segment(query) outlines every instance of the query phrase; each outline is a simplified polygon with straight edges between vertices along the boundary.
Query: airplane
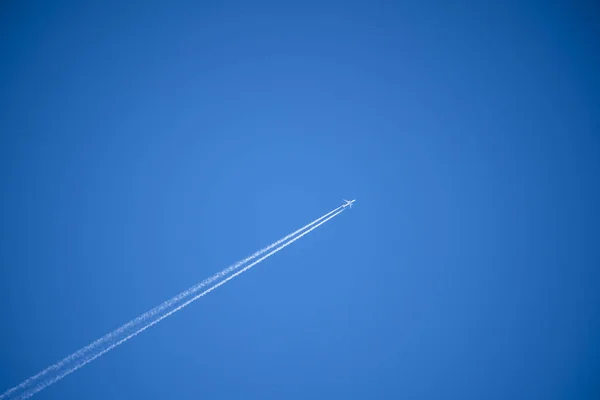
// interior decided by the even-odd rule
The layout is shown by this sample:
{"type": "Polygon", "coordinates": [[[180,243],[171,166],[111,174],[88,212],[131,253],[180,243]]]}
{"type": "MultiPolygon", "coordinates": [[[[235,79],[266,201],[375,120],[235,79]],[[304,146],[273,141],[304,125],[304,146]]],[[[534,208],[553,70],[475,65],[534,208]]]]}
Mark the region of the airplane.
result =
{"type": "Polygon", "coordinates": [[[349,200],[342,199],[346,202],[345,203],[343,206],[344,208],[348,206],[351,208],[352,208],[352,204],[357,200],[354,199],[349,201],[349,200]]]}

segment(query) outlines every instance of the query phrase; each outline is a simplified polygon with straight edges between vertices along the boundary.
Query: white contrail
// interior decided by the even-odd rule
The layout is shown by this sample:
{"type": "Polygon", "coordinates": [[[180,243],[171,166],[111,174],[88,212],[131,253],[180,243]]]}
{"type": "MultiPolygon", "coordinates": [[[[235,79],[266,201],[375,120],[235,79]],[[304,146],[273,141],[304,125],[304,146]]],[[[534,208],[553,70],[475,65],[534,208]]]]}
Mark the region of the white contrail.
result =
{"type": "Polygon", "coordinates": [[[106,335],[100,339],[26,380],[17,386],[0,395],[0,400],[20,389],[27,390],[17,398],[26,399],[111,350],[181,309],[259,263],[302,237],[345,210],[342,205],[323,216],[272,244],[258,251],[252,255],[205,280],[149,311],[118,329],[106,335]],[[294,236],[294,238],[245,267],[241,270],[225,279],[154,320],[146,323],[136,331],[115,342],[113,338],[124,332],[132,326],[148,320],[178,302],[196,292],[202,287],[231,272],[250,260],[281,244],[294,236]],[[76,359],[75,365],[53,377],[49,377],[39,383],[43,377],[53,371],[59,372],[64,367],[76,359]],[[101,345],[112,343],[100,352],[91,352],[101,345]],[[35,384],[39,382],[36,386],[28,390],[27,388],[35,384]]]}
{"type": "Polygon", "coordinates": [[[243,265],[268,251],[293,237],[337,211],[344,206],[340,206],[319,218],[254,253],[195,285],[130,321],[113,331],[107,334],[58,362],[35,375],[27,379],[20,384],[8,390],[0,396],[0,400],[17,390],[23,389],[51,372],[61,368],[74,360],[82,357],[101,346],[109,342],[114,338],[135,327],[166,310],[182,300],[197,292],[204,287],[235,270],[239,268],[243,265]]]}
{"type": "Polygon", "coordinates": [[[63,378],[73,372],[106,353],[154,325],[178,311],[184,308],[193,302],[214,290],[220,286],[251,268],[257,264],[286,247],[326,222],[344,211],[343,208],[311,228],[272,251],[235,273],[201,293],[188,300],[174,309],[145,325],[133,333],[124,338],[119,340],[100,352],[90,357],[79,361],[76,365],[54,377],[40,383],[32,389],[22,394],[18,399],[26,399],[63,378]]]}

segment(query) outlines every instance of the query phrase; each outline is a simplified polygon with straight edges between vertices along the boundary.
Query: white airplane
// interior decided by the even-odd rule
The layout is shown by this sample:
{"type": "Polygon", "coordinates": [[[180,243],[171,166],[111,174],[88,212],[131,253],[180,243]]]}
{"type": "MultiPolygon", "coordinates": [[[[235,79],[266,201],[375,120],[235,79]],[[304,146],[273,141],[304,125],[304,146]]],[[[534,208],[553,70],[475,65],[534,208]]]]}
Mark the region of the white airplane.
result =
{"type": "Polygon", "coordinates": [[[354,199],[349,201],[349,200],[342,199],[346,202],[345,203],[343,206],[344,208],[348,206],[351,208],[352,208],[352,204],[357,200],[354,199]]]}

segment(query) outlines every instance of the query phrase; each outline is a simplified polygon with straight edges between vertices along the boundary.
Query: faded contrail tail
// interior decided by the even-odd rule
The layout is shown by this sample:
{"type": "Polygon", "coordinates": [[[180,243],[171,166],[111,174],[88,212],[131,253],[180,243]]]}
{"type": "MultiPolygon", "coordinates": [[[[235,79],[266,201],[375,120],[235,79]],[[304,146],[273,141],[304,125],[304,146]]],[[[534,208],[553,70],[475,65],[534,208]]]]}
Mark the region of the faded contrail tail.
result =
{"type": "Polygon", "coordinates": [[[195,285],[187,290],[147,312],[117,329],[26,380],[17,386],[10,389],[0,396],[0,400],[9,396],[22,399],[28,398],[109,351],[181,309],[267,258],[284,248],[344,211],[344,207],[340,206],[330,212],[259,251],[195,285]],[[196,293],[203,287],[239,268],[249,261],[274,248],[278,247],[241,270],[169,311],[165,313],[165,311],[181,301],[196,293]],[[21,391],[21,394],[15,393],[21,391]],[[133,331],[136,326],[137,330],[133,331]]]}

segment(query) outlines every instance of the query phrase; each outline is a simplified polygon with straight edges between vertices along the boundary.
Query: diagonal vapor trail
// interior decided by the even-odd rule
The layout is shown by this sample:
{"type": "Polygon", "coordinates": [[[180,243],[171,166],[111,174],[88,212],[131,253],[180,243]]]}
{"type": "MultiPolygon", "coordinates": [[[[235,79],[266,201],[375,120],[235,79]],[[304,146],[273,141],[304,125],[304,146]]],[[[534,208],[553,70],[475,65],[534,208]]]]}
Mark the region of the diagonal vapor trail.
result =
{"type": "Polygon", "coordinates": [[[185,302],[174,309],[147,324],[128,336],[112,344],[105,349],[89,358],[82,360],[71,368],[54,377],[40,383],[35,387],[20,396],[19,399],[26,399],[63,378],[73,372],[137,335],[171,315],[187,306],[198,299],[202,297],[251,268],[262,261],[286,247],[334,217],[344,211],[343,208],[311,228],[272,251],[235,273],[185,302]]]}
{"type": "Polygon", "coordinates": [[[147,312],[98,340],[26,380],[20,384],[8,390],[0,396],[1,400],[12,394],[17,396],[12,398],[25,399],[30,397],[111,350],[178,311],[266,259],[286,247],[344,211],[346,207],[340,206],[290,234],[216,274],[147,312]],[[199,291],[199,289],[209,284],[233,271],[249,261],[272,249],[279,246],[234,274],[205,290],[166,313],[160,314],[180,301],[199,291]],[[121,339],[117,340],[120,335],[127,331],[133,326],[139,325],[144,323],[140,328],[121,339]],[[99,352],[99,346],[109,345],[99,352]],[[152,321],[148,322],[154,316],[161,315],[152,321]],[[20,394],[14,393],[20,390],[25,390],[20,394]]]}
{"type": "Polygon", "coordinates": [[[115,330],[107,334],[35,375],[27,379],[20,384],[8,390],[0,396],[0,400],[4,399],[8,395],[18,390],[24,389],[42,378],[46,375],[61,368],[77,359],[82,358],[91,352],[108,343],[116,337],[120,336],[168,309],[177,303],[196,293],[202,288],[223,277],[250,261],[270,250],[300,233],[342,208],[342,205],[319,218],[254,253],[193,286],[123,325],[115,330]]]}

